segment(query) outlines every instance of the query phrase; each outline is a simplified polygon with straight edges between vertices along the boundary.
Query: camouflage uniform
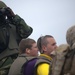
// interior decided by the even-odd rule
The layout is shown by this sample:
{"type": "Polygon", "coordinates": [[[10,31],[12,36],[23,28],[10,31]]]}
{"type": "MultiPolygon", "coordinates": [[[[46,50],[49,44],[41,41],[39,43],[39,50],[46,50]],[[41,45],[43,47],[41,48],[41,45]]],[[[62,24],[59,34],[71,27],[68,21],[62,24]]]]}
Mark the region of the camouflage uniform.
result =
{"type": "Polygon", "coordinates": [[[53,73],[52,71],[53,74],[51,75],[75,75],[75,25],[73,26],[72,26],[67,30],[66,37],[67,44],[63,44],[58,47],[56,51],[56,55],[55,58],[57,59],[54,59],[53,66],[53,73]]]}
{"type": "Polygon", "coordinates": [[[69,44],[70,48],[70,49],[67,54],[66,57],[64,65],[62,70],[62,74],[60,75],[75,75],[75,25],[73,26],[72,26],[67,30],[66,37],[67,43],[69,44]]]}
{"type": "MultiPolygon", "coordinates": [[[[10,67],[12,63],[16,58],[18,55],[18,45],[20,41],[22,38],[26,38],[31,34],[33,30],[32,27],[28,26],[25,22],[20,16],[16,15],[15,14],[12,20],[9,19],[9,23],[10,27],[8,28],[9,30],[10,35],[9,39],[9,43],[7,49],[0,53],[0,75],[8,75],[8,72],[10,67]]],[[[7,8],[6,4],[1,1],[0,2],[0,8],[7,8]]],[[[2,25],[1,21],[0,24],[1,25],[2,25]]]]}

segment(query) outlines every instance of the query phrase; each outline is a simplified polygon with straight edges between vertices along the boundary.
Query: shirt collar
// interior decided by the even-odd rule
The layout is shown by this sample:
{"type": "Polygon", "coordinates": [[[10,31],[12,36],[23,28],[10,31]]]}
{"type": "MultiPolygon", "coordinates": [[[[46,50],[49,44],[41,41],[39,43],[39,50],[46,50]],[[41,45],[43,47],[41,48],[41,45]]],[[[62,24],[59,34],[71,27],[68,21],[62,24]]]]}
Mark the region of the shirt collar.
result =
{"type": "Polygon", "coordinates": [[[50,60],[51,60],[53,59],[49,56],[45,54],[40,54],[40,56],[43,56],[49,59],[50,60]]]}

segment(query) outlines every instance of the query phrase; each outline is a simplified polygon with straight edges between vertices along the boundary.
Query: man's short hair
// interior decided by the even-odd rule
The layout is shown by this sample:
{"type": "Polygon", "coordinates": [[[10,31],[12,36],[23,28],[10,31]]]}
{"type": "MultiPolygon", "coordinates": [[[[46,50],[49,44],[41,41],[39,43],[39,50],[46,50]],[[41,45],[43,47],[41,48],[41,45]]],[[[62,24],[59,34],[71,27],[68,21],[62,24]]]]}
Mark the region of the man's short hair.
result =
{"type": "Polygon", "coordinates": [[[38,38],[37,43],[38,48],[41,53],[42,53],[42,45],[45,45],[46,46],[48,42],[47,39],[48,38],[53,38],[53,36],[49,35],[44,35],[46,36],[42,36],[38,38]]]}

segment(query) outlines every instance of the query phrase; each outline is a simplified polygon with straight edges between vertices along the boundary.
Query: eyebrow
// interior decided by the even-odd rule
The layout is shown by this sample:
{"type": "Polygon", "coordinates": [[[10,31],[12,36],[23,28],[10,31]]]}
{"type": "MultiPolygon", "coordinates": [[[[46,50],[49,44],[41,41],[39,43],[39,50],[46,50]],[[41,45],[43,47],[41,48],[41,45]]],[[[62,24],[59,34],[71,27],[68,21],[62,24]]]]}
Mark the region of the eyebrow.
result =
{"type": "Polygon", "coordinates": [[[56,43],[56,42],[52,44],[53,45],[57,44],[56,43]]]}

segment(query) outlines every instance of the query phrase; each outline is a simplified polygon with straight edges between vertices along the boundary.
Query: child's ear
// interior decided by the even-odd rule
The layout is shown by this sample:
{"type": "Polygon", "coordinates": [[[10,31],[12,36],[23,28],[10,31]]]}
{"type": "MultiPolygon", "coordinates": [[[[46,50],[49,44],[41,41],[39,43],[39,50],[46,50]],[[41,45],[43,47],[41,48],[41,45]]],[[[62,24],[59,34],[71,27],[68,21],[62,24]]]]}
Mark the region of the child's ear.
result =
{"type": "Polygon", "coordinates": [[[28,48],[26,48],[26,53],[29,54],[30,54],[30,49],[28,48]]]}

